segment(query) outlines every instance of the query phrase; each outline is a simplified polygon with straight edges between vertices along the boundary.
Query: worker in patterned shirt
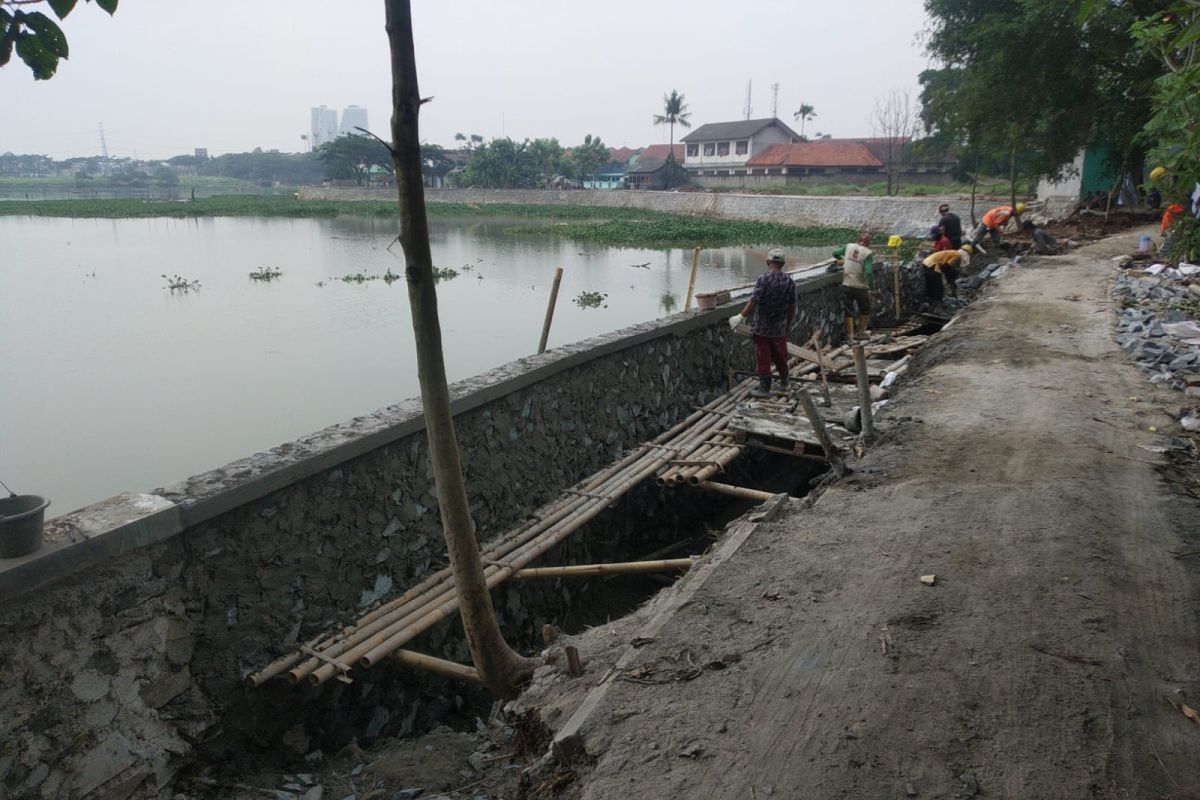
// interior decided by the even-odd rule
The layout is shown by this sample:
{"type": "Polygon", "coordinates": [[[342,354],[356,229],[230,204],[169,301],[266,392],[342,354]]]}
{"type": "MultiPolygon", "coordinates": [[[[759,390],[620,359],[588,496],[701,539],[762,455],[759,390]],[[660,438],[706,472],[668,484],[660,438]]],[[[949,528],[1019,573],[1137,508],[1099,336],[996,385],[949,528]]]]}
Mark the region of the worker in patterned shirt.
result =
{"type": "Polygon", "coordinates": [[[756,280],[750,299],[739,313],[729,319],[730,329],[736,329],[752,312],[755,316],[750,328],[756,351],[756,361],[759,386],[749,392],[752,397],[762,398],[770,396],[772,383],[771,367],[773,363],[779,373],[781,391],[787,393],[789,376],[787,346],[787,336],[795,319],[796,303],[795,285],[790,276],[782,271],[785,257],[782,250],[772,249],[768,255],[768,270],[756,280]]]}

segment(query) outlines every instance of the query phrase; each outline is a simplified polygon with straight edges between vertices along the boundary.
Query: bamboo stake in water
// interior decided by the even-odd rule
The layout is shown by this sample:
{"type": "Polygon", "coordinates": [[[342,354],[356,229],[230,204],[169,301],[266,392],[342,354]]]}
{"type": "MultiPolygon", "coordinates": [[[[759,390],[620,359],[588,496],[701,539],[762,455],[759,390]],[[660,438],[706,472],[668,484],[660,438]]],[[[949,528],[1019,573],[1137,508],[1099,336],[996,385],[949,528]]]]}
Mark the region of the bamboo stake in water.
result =
{"type": "Polygon", "coordinates": [[[685,301],[684,311],[689,310],[693,295],[693,292],[697,276],[698,265],[701,248],[697,245],[693,251],[693,255],[691,273],[685,301]]]}
{"type": "Polygon", "coordinates": [[[555,271],[552,287],[540,340],[537,352],[540,354],[545,352],[558,293],[563,271],[562,267],[558,267],[555,271]]]}

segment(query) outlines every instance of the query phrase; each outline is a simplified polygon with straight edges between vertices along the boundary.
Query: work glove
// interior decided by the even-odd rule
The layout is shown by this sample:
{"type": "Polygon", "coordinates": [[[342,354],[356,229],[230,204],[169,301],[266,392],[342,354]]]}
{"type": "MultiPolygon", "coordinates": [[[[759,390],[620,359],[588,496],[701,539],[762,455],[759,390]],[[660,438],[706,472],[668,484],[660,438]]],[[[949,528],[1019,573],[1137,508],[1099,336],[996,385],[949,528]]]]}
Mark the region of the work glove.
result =
{"type": "Polygon", "coordinates": [[[728,320],[731,330],[735,330],[739,325],[743,323],[745,318],[740,314],[736,314],[728,320]]]}

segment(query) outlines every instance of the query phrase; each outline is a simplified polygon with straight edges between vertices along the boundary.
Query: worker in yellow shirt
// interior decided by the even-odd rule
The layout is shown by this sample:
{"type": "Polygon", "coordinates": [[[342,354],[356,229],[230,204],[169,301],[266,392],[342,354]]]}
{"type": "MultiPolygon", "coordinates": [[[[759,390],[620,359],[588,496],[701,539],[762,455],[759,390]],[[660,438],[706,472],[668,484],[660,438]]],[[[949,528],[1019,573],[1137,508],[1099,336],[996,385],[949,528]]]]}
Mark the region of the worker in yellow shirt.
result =
{"type": "Polygon", "coordinates": [[[960,250],[944,250],[933,253],[923,260],[926,294],[933,306],[941,304],[944,298],[943,277],[949,285],[951,296],[958,300],[956,281],[959,277],[959,270],[965,268],[969,263],[973,249],[970,244],[964,244],[960,250]]]}
{"type": "Polygon", "coordinates": [[[1024,203],[1017,202],[1015,206],[1002,206],[991,209],[984,215],[980,224],[976,229],[970,243],[975,248],[983,239],[985,235],[989,235],[994,243],[999,245],[1001,241],[1001,231],[1008,222],[1015,219],[1019,225],[1019,216],[1024,213],[1026,207],[1024,203]]]}

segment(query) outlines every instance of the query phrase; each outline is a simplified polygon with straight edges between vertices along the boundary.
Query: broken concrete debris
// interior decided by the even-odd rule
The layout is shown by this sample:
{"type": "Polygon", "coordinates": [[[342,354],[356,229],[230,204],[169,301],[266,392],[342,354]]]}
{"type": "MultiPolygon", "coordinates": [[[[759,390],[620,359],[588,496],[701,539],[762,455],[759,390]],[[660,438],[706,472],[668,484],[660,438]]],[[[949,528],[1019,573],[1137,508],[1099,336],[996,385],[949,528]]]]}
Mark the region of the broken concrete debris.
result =
{"type": "MultiPolygon", "coordinates": [[[[1200,327],[1195,318],[1200,315],[1200,303],[1190,288],[1200,277],[1200,269],[1182,263],[1179,268],[1169,268],[1157,263],[1145,270],[1125,269],[1118,273],[1112,293],[1122,307],[1118,312],[1116,341],[1136,362],[1152,383],[1187,392],[1194,388],[1189,380],[1200,374],[1200,327]]],[[[1129,259],[1124,259],[1123,267],[1131,263],[1129,259]]],[[[1188,396],[1200,396],[1199,390],[1188,396]]]]}

